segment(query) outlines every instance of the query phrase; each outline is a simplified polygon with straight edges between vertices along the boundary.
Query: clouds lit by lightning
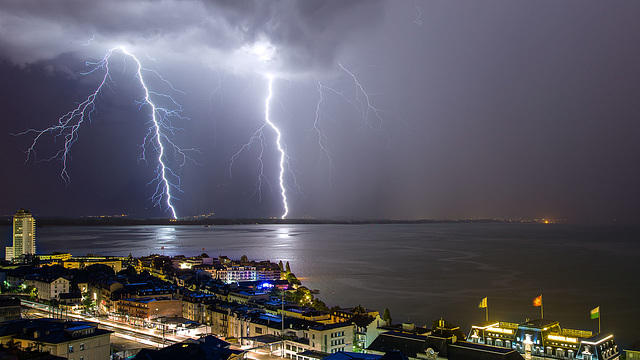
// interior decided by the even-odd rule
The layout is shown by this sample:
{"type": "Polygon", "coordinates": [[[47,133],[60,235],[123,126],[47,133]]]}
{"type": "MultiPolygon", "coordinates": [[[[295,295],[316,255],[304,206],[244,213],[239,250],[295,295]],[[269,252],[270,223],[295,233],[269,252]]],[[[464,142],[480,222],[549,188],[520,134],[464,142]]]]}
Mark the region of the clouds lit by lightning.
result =
{"type": "Polygon", "coordinates": [[[70,183],[70,177],[67,170],[72,146],[78,139],[78,132],[85,120],[91,121],[92,114],[96,111],[96,98],[101,92],[105,86],[110,86],[113,82],[110,71],[110,62],[114,53],[121,53],[124,57],[123,62],[131,58],[135,64],[135,77],[144,91],[142,99],[137,101],[141,109],[148,106],[150,115],[148,131],[143,139],[139,161],[147,162],[147,155],[150,150],[155,152],[158,164],[155,170],[156,176],[146,185],[155,187],[151,199],[155,206],[164,206],[162,201],[173,218],[178,218],[173,203],[172,190],[180,192],[180,179],[177,173],[166,165],[169,153],[182,166],[190,159],[186,152],[192,150],[183,150],[171,141],[168,135],[173,135],[175,128],[172,123],[172,119],[186,119],[181,113],[183,108],[169,95],[158,93],[150,90],[144,80],[143,73],[151,73],[170,86],[172,90],[177,91],[169,82],[153,70],[144,68],[138,58],[121,46],[109,50],[99,62],[86,62],[93,68],[82,75],[91,74],[100,71],[105,72],[97,89],[75,108],[59,118],[57,124],[42,130],[31,129],[16,135],[23,135],[29,133],[35,134],[32,144],[27,150],[27,162],[31,157],[38,161],[36,154],[36,148],[40,139],[50,133],[55,139],[62,137],[64,141],[63,147],[53,155],[40,161],[60,160],[62,164],[61,176],[66,183],[70,183]],[[157,105],[160,101],[167,102],[170,107],[164,107],[157,105]]]}

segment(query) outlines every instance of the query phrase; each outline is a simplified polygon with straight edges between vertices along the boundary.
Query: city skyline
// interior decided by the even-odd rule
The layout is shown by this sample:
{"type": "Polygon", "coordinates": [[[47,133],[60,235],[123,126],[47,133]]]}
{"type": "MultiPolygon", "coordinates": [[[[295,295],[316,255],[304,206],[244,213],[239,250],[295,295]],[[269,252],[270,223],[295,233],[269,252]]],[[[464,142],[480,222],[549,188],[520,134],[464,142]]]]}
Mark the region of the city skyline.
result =
{"type": "MultiPolygon", "coordinates": [[[[460,1],[434,2],[414,1],[280,2],[141,2],[116,6],[109,2],[44,6],[34,1],[2,2],[0,48],[1,98],[0,138],[5,192],[0,213],[11,214],[24,207],[41,217],[70,217],[125,214],[145,218],[172,217],[166,206],[153,207],[155,161],[140,162],[140,147],[149,127],[149,109],[139,103],[144,98],[132,62],[119,55],[111,82],[99,95],[91,122],[82,125],[67,164],[69,184],[60,175],[60,162],[37,162],[25,154],[34,139],[31,133],[14,136],[29,129],[47,129],[96,90],[104,73],[84,74],[93,68],[84,63],[100,61],[110,49],[121,46],[159,76],[144,79],[152,91],[172,95],[183,111],[170,138],[183,149],[194,149],[184,167],[177,166],[181,192],[174,191],[177,218],[213,213],[217,217],[281,217],[284,211],[274,130],[263,127],[268,117],[281,132],[288,160],[283,181],[290,218],[388,218],[392,219],[545,218],[637,221],[640,171],[635,160],[640,152],[635,138],[640,128],[640,49],[633,45],[640,32],[636,22],[640,4],[629,2],[487,2],[476,4],[460,1]]],[[[37,147],[38,160],[51,157],[61,149],[61,138],[47,137],[37,147]]]]}

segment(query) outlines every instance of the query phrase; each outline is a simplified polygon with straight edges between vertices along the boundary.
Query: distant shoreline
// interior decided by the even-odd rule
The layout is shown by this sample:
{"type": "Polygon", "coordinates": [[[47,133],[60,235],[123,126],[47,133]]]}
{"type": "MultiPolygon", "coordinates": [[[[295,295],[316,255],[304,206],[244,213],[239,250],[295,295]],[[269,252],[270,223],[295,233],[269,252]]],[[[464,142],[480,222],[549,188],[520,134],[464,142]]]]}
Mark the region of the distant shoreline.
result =
{"type": "MultiPolygon", "coordinates": [[[[346,220],[324,219],[275,219],[253,218],[215,219],[144,219],[122,218],[36,218],[37,227],[48,226],[128,226],[151,225],[196,225],[200,226],[231,225],[266,225],[270,224],[279,225],[322,224],[348,225],[379,224],[425,224],[448,223],[531,223],[531,224],[542,223],[538,220],[524,220],[520,221],[508,220],[482,219],[440,220],[427,219],[415,220],[368,219],[361,220],[357,219],[346,220]]],[[[0,225],[11,225],[11,219],[1,219],[0,225]]]]}

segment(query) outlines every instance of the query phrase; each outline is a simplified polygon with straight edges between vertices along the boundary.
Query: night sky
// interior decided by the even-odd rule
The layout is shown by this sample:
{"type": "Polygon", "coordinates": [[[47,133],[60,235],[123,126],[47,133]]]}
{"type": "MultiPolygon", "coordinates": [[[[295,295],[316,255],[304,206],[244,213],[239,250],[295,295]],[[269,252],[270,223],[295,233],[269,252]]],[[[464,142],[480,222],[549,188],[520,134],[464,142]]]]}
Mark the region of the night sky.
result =
{"type": "Polygon", "coordinates": [[[147,162],[139,161],[150,118],[149,106],[139,104],[143,94],[133,60],[121,53],[112,54],[111,80],[97,97],[92,121],[83,123],[68,158],[69,185],[60,177],[61,161],[40,161],[56,155],[63,145],[62,137],[41,136],[29,161],[26,153],[36,134],[13,135],[29,129],[46,129],[95,91],[105,73],[100,69],[88,75],[86,61],[98,62],[112,47],[123,46],[149,70],[142,76],[151,90],[172,96],[182,106],[184,119],[174,118],[171,140],[191,157],[181,168],[182,159],[169,153],[166,162],[182,179],[174,204],[179,217],[210,213],[220,217],[280,217],[283,211],[278,182],[278,156],[273,129],[264,128],[263,177],[259,178],[261,148],[258,142],[238,153],[264,123],[269,73],[274,77],[270,117],[282,132],[291,171],[285,174],[290,217],[419,219],[424,218],[549,218],[634,221],[640,217],[640,45],[640,1],[592,0],[491,1],[425,0],[379,1],[72,1],[0,0],[0,149],[2,168],[0,214],[11,214],[24,207],[41,217],[125,214],[137,217],[171,217],[165,206],[155,207],[152,200],[157,155],[147,148],[147,162]]]}

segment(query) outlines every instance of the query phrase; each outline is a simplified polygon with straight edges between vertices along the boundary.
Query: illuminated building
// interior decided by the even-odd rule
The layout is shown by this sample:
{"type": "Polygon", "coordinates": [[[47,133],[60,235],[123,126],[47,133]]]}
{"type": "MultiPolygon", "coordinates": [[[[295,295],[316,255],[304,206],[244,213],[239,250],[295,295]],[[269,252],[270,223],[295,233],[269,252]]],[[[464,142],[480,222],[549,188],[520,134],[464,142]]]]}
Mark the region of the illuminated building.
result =
{"type": "Polygon", "coordinates": [[[41,263],[46,262],[59,262],[68,260],[72,258],[72,254],[68,253],[63,253],[55,252],[52,254],[42,254],[37,256],[41,262],[41,263]]]}
{"type": "Polygon", "coordinates": [[[136,324],[143,324],[148,321],[162,317],[180,317],[182,314],[182,299],[174,299],[170,296],[165,297],[151,298],[130,298],[118,300],[116,303],[116,311],[122,315],[129,316],[129,321],[130,321],[136,324]]]}
{"type": "Polygon", "coordinates": [[[22,255],[35,254],[36,252],[35,237],[35,220],[29,211],[24,209],[20,209],[13,218],[13,246],[9,247],[6,247],[5,259],[8,261],[12,261],[22,255]]]}
{"type": "Polygon", "coordinates": [[[55,359],[109,359],[111,348],[110,336],[114,331],[100,329],[94,324],[81,321],[66,321],[44,318],[46,319],[24,319],[7,322],[0,328],[0,343],[6,347],[11,340],[20,350],[35,349],[50,353],[55,359]]]}
{"type": "Polygon", "coordinates": [[[624,350],[626,355],[626,359],[629,360],[636,360],[640,359],[640,350],[624,350]]]}
{"type": "Polygon", "coordinates": [[[0,323],[8,321],[21,319],[21,303],[19,298],[13,297],[4,296],[0,296],[0,323]]]}
{"type": "Polygon", "coordinates": [[[69,259],[62,261],[62,266],[68,269],[83,269],[89,266],[98,264],[108,266],[110,267],[117,273],[122,270],[122,260],[118,259],[94,259],[81,257],[79,258],[75,258],[69,259]]]}
{"type": "Polygon", "coordinates": [[[620,358],[620,353],[612,335],[601,334],[593,335],[591,331],[567,329],[562,329],[557,321],[539,319],[525,322],[521,324],[502,322],[484,322],[479,325],[473,325],[467,341],[503,348],[514,349],[526,359],[569,359],[592,360],[616,360],[620,358]]]}
{"type": "Polygon", "coordinates": [[[70,281],[64,277],[56,276],[49,276],[29,275],[25,277],[25,283],[28,286],[33,286],[37,291],[38,299],[46,300],[59,299],[61,294],[69,292],[70,285],[70,281]]]}

